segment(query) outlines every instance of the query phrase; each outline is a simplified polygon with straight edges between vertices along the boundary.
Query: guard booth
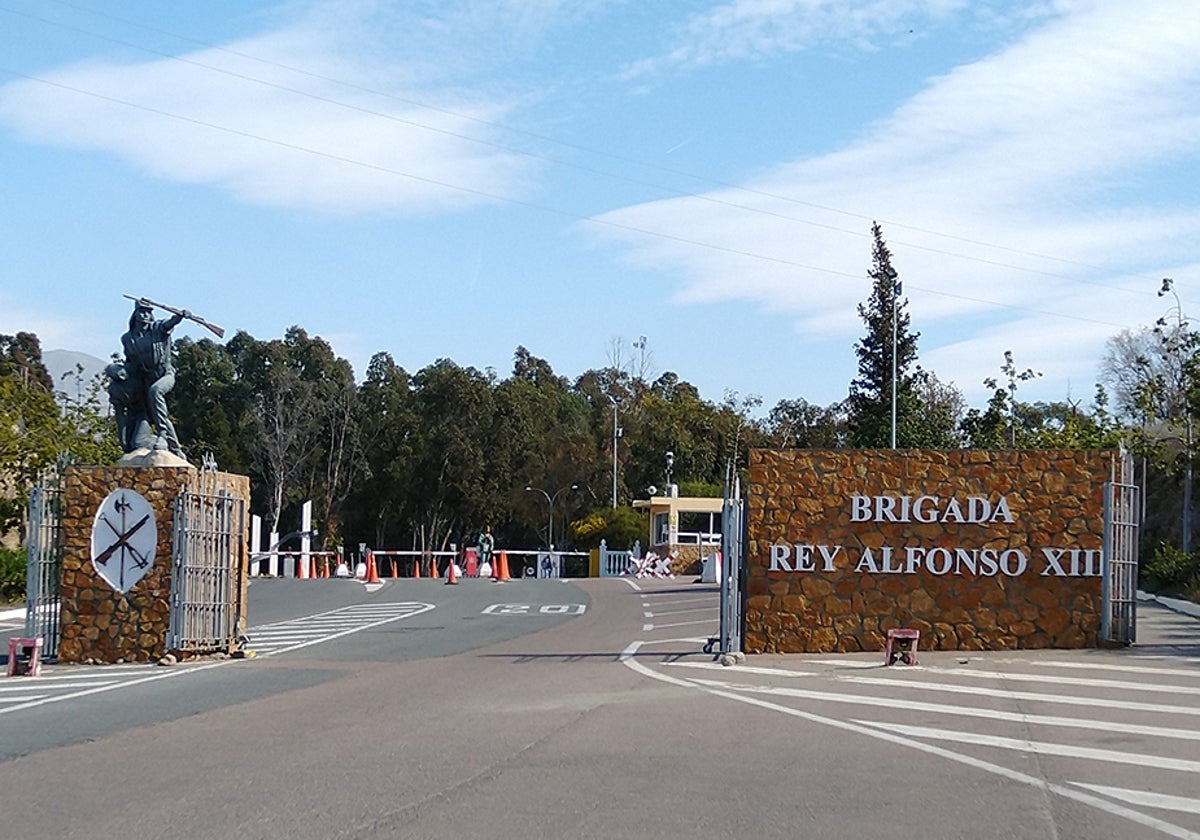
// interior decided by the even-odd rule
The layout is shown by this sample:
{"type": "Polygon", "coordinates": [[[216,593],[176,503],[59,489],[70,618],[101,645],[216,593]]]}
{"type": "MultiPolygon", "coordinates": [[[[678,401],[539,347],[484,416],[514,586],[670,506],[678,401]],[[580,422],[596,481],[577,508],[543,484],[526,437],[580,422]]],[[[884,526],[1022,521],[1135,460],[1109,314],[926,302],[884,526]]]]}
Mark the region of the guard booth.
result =
{"type": "Polygon", "coordinates": [[[677,575],[699,574],[703,558],[721,547],[724,502],[722,498],[696,497],[682,497],[677,495],[677,485],[671,485],[666,495],[657,495],[633,502],[633,508],[648,511],[650,528],[648,550],[661,557],[671,556],[671,570],[677,575]]]}

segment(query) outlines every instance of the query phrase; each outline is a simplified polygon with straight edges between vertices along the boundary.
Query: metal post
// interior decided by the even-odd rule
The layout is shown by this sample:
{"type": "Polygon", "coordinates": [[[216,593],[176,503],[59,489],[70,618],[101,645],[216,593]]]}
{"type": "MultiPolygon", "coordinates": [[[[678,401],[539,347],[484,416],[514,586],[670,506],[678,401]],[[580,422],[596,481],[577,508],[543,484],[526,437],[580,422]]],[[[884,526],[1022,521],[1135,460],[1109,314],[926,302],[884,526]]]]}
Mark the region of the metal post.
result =
{"type": "Polygon", "coordinates": [[[618,403],[615,399],[611,398],[613,406],[613,431],[612,454],[612,506],[615,510],[617,506],[617,469],[618,459],[617,450],[619,433],[618,428],[618,403]]]}
{"type": "Polygon", "coordinates": [[[897,276],[893,269],[890,276],[892,304],[892,347],[891,405],[891,448],[895,449],[897,445],[897,347],[897,331],[898,319],[897,315],[898,291],[897,276]]]}
{"type": "Polygon", "coordinates": [[[568,490],[573,490],[578,489],[579,484],[573,484],[568,487],[563,487],[556,491],[553,495],[541,488],[530,485],[526,485],[525,490],[531,492],[536,492],[541,493],[548,503],[548,529],[547,536],[548,550],[553,551],[552,529],[553,513],[553,508],[559,496],[568,490]]]}
{"type": "Polygon", "coordinates": [[[1185,481],[1183,495],[1182,530],[1182,550],[1184,554],[1190,554],[1191,535],[1192,491],[1193,471],[1191,450],[1192,446],[1192,424],[1190,418],[1190,409],[1185,395],[1184,405],[1185,415],[1185,481]]]}

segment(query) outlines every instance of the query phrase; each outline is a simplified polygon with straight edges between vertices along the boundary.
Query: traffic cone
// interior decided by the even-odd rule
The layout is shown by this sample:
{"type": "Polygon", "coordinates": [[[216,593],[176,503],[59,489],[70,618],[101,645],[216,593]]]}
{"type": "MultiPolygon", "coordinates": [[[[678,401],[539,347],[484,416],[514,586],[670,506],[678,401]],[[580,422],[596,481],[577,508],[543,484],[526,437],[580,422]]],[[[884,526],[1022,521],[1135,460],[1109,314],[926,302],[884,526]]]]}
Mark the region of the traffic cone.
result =
{"type": "Polygon", "coordinates": [[[499,582],[506,582],[510,580],[507,557],[505,551],[501,550],[495,563],[496,573],[495,581],[499,582]]]}
{"type": "Polygon", "coordinates": [[[367,555],[367,572],[366,583],[381,583],[380,579],[378,575],[375,559],[373,553],[368,550],[367,555]]]}
{"type": "Polygon", "coordinates": [[[413,565],[413,573],[412,577],[415,579],[421,578],[420,562],[420,558],[414,558],[413,565]]]}
{"type": "Polygon", "coordinates": [[[446,585],[454,585],[458,584],[458,577],[456,565],[452,559],[447,571],[446,585]]]}

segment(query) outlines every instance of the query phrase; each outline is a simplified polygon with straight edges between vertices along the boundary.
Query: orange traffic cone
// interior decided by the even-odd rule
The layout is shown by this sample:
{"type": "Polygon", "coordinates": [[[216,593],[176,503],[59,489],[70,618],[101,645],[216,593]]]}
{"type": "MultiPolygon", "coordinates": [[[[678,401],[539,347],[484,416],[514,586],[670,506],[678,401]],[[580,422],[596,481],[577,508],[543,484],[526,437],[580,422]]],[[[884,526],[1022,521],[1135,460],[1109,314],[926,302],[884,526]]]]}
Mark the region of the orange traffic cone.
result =
{"type": "Polygon", "coordinates": [[[496,571],[496,576],[495,578],[497,582],[506,582],[510,580],[507,557],[505,551],[501,550],[495,563],[496,571]]]}
{"type": "Polygon", "coordinates": [[[366,583],[379,583],[381,582],[378,574],[375,559],[373,553],[368,550],[367,555],[367,572],[366,583]]]}
{"type": "Polygon", "coordinates": [[[413,573],[412,577],[415,579],[421,578],[420,562],[420,558],[414,558],[413,563],[413,573]]]}
{"type": "Polygon", "coordinates": [[[446,585],[453,585],[458,584],[458,577],[456,565],[452,558],[447,571],[446,585]]]}

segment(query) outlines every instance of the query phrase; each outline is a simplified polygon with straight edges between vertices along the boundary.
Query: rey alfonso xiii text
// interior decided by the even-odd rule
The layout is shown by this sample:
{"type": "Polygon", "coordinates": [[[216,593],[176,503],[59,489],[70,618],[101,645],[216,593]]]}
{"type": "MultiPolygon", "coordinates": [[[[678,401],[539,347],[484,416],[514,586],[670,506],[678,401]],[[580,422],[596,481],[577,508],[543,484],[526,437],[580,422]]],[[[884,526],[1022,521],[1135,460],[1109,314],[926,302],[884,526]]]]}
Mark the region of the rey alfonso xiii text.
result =
{"type": "MultiPolygon", "coordinates": [[[[958,575],[1019,577],[1031,573],[1043,576],[1074,577],[1095,577],[1101,574],[1102,550],[1071,546],[1043,547],[1035,551],[1012,546],[1010,540],[1005,540],[1009,547],[969,547],[938,545],[883,545],[878,547],[776,542],[770,546],[769,572],[830,573],[850,565],[856,573],[875,574],[912,575],[922,570],[935,575],[958,575]]],[[[850,497],[850,523],[901,523],[975,525],[985,528],[1011,526],[1015,521],[1006,497],[994,498],[972,495],[961,499],[932,496],[884,495],[876,496],[854,495],[850,497]]]]}

